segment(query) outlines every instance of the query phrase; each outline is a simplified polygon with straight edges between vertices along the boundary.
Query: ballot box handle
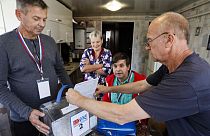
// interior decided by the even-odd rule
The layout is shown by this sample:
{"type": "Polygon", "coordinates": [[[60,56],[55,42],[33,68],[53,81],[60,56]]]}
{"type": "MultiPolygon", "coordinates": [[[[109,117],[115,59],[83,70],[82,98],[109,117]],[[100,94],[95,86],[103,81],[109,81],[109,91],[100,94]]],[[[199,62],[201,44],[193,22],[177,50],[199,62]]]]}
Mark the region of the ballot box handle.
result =
{"type": "Polygon", "coordinates": [[[61,101],[62,94],[65,89],[70,87],[68,86],[70,85],[66,85],[62,84],[62,86],[58,92],[56,100],[56,103],[60,103],[61,101]]]}

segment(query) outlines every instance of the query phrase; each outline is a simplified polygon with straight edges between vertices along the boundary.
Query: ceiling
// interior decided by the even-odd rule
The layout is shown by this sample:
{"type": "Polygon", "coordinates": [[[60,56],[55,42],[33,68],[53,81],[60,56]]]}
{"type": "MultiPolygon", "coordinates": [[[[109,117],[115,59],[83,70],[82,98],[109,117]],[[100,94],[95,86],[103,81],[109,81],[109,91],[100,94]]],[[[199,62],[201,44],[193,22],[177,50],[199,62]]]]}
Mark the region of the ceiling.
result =
{"type": "Polygon", "coordinates": [[[132,15],[157,15],[167,11],[173,11],[177,9],[181,8],[193,2],[198,1],[196,0],[117,0],[127,5],[128,6],[118,11],[114,12],[109,11],[101,7],[103,5],[112,0],[58,0],[61,2],[71,9],[73,12],[73,16],[76,17],[96,16],[113,16],[132,15]]]}

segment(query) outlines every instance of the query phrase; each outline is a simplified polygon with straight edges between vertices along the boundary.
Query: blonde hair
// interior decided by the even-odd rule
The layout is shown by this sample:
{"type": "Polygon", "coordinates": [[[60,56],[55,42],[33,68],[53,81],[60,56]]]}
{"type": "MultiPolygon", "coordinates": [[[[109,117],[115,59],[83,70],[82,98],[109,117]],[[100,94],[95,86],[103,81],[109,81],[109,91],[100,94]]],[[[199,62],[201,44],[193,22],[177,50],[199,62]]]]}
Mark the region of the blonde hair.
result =
{"type": "Polygon", "coordinates": [[[89,34],[89,38],[92,39],[94,37],[100,37],[101,40],[103,40],[102,33],[100,31],[96,30],[94,31],[89,34]]]}

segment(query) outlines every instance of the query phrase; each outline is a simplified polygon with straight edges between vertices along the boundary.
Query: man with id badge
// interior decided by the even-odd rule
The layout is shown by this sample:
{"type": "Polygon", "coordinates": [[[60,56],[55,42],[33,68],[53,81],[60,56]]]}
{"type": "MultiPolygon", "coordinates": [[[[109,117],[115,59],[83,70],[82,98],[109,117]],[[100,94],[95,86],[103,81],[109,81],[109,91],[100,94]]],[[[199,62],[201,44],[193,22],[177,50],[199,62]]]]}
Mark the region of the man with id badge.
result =
{"type": "Polygon", "coordinates": [[[17,18],[20,22],[19,27],[10,32],[4,34],[0,36],[0,102],[6,107],[10,108],[11,129],[12,129],[13,136],[37,136],[42,133],[46,135],[49,133],[49,126],[40,121],[40,117],[44,117],[44,114],[38,110],[39,106],[44,103],[52,100],[56,93],[58,82],[58,80],[65,84],[70,85],[68,86],[73,87],[73,85],[63,66],[63,62],[57,49],[57,46],[54,40],[50,37],[41,33],[46,25],[47,13],[47,6],[43,0],[16,0],[17,4],[17,8],[15,12],[17,18]],[[7,87],[9,83],[10,88],[7,87]]]}

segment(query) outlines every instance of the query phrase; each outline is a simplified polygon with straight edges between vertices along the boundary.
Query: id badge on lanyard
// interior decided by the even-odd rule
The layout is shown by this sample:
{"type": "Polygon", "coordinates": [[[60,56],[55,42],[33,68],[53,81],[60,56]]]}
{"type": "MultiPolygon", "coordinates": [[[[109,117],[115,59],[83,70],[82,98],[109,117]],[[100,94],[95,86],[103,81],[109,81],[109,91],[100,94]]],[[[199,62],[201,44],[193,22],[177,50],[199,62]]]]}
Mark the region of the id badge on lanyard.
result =
{"type": "Polygon", "coordinates": [[[39,80],[37,80],[38,89],[40,98],[41,99],[51,96],[50,91],[49,83],[49,79],[47,78],[43,78],[39,80]]]}
{"type": "Polygon", "coordinates": [[[38,36],[39,43],[40,55],[40,59],[38,63],[35,59],[35,58],[29,49],[24,39],[19,31],[17,30],[18,37],[22,45],[31,59],[34,61],[40,73],[41,77],[41,79],[36,81],[38,82],[37,83],[39,95],[40,99],[41,99],[51,96],[50,91],[49,82],[49,78],[43,78],[43,72],[42,65],[43,53],[40,37],[38,36]],[[40,61],[40,65],[39,63],[40,61]]]}

